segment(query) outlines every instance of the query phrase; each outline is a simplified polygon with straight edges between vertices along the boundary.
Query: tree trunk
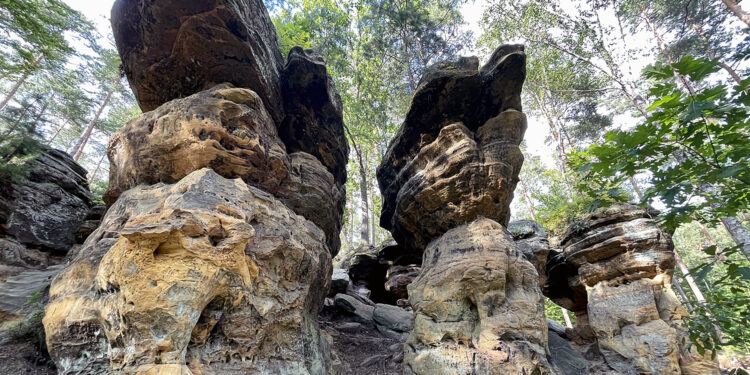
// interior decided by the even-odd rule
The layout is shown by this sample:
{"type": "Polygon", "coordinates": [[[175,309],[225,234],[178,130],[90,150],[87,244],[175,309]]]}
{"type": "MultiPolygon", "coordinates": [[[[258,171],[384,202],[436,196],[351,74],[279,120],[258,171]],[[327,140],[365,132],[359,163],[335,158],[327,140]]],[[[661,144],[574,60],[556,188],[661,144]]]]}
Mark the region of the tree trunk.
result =
{"type": "Polygon", "coordinates": [[[683,301],[688,310],[692,313],[694,309],[687,296],[682,288],[680,284],[676,279],[675,277],[672,277],[672,283],[675,288],[683,301]]]}
{"type": "Polygon", "coordinates": [[[535,222],[537,221],[536,215],[529,195],[524,182],[519,176],[519,183],[523,194],[527,203],[527,208],[530,214],[530,215],[535,222]]]}
{"type": "Polygon", "coordinates": [[[750,15],[743,10],[739,5],[739,4],[732,0],[721,0],[731,12],[749,28],[750,28],[750,15]]]}
{"type": "Polygon", "coordinates": [[[562,313],[563,317],[567,328],[573,328],[572,322],[569,315],[568,311],[565,308],[561,307],[560,306],[562,313]]]}
{"type": "MultiPolygon", "coordinates": [[[[703,294],[696,283],[689,270],[678,253],[677,251],[673,251],[675,261],[679,268],[684,278],[694,295],[699,305],[706,306],[706,300],[703,294]]],[[[720,339],[724,336],[721,330],[718,326],[714,325],[714,328],[717,334],[720,339]]],[[[707,311],[708,315],[712,318],[711,314],[707,311]]]]}
{"type": "Polygon", "coordinates": [[[368,193],[370,200],[369,199],[368,214],[370,215],[369,220],[370,225],[369,232],[371,238],[370,243],[371,247],[376,245],[375,229],[375,224],[374,203],[373,199],[375,193],[373,189],[373,185],[372,181],[368,185],[369,192],[368,193]]]}
{"type": "MultiPolygon", "coordinates": [[[[0,103],[0,110],[4,109],[20,87],[30,75],[31,71],[29,70],[24,73],[18,81],[14,84],[9,92],[3,99],[0,103]]],[[[37,65],[42,59],[43,55],[41,53],[34,62],[34,65],[37,65]]]]}
{"type": "Polygon", "coordinates": [[[719,219],[736,244],[742,245],[742,251],[745,257],[750,261],[750,232],[742,224],[736,217],[724,217],[719,219]]]}
{"type": "Polygon", "coordinates": [[[369,208],[368,199],[367,178],[366,173],[361,162],[360,164],[359,172],[360,176],[360,192],[362,215],[362,222],[360,230],[361,240],[363,244],[370,244],[369,225],[369,208]]]}
{"type": "Polygon", "coordinates": [[[88,181],[88,184],[91,185],[99,171],[101,164],[106,156],[107,156],[107,152],[105,151],[102,156],[97,163],[96,167],[94,171],[88,181]]]}
{"type": "Polygon", "coordinates": [[[97,122],[103,111],[109,102],[114,91],[114,86],[108,92],[104,100],[98,109],[95,115],[89,123],[78,141],[74,147],[71,151],[74,160],[77,162],[83,153],[83,150],[90,137],[97,122]]]}

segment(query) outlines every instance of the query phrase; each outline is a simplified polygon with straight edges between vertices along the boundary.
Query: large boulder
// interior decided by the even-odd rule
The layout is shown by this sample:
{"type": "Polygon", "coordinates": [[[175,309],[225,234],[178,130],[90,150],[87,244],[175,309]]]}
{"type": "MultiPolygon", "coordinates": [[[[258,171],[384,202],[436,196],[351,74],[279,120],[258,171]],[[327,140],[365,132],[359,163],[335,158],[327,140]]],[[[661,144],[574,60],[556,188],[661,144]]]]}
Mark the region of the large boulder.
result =
{"type": "Polygon", "coordinates": [[[409,301],[414,309],[414,327],[405,345],[404,374],[558,374],[549,363],[547,349],[547,324],[535,267],[527,260],[501,225],[489,219],[481,218],[470,223],[452,229],[430,244],[425,251],[422,272],[409,287],[409,301]]]}
{"type": "Polygon", "coordinates": [[[44,320],[48,348],[60,374],[97,374],[114,372],[160,374],[220,373],[225,374],[268,373],[326,374],[324,346],[317,325],[316,317],[329,287],[331,261],[324,234],[316,225],[295,213],[269,194],[246,184],[241,179],[229,180],[206,168],[189,174],[174,184],[141,185],[125,192],[107,212],[100,227],[90,236],[70,264],[54,279],[44,320]]]}
{"type": "Polygon", "coordinates": [[[421,254],[428,243],[451,228],[471,221],[480,215],[507,225],[510,215],[509,206],[524,157],[518,148],[526,128],[526,117],[521,111],[520,94],[525,75],[525,56],[522,46],[502,46],[496,50],[489,62],[479,70],[477,58],[462,58],[457,61],[438,63],[426,69],[415,93],[404,121],[390,145],[377,170],[377,176],[383,200],[380,225],[391,232],[395,240],[409,251],[421,254]]]}
{"type": "Polygon", "coordinates": [[[304,50],[300,47],[294,47],[289,52],[287,62],[282,73],[282,92],[286,117],[278,130],[289,152],[302,151],[316,156],[335,178],[338,184],[343,185],[346,180],[346,167],[349,150],[344,128],[341,99],[335,88],[332,78],[328,75],[326,66],[321,56],[313,50],[304,50]]]}
{"type": "Polygon", "coordinates": [[[117,0],[112,9],[111,21],[116,45],[123,62],[122,66],[143,112],[150,111],[173,99],[188,96],[227,81],[236,86],[252,89],[261,97],[271,116],[278,125],[283,118],[283,108],[281,95],[280,74],[283,67],[283,58],[279,49],[275,29],[261,0],[217,0],[195,1],[151,0],[144,1],[130,0],[117,0]]]}
{"type": "MultiPolygon", "coordinates": [[[[609,366],[621,374],[659,373],[718,374],[718,365],[707,356],[702,356],[689,346],[685,329],[681,327],[681,319],[686,313],[671,288],[671,279],[674,265],[673,244],[670,236],[656,226],[653,217],[659,213],[651,208],[643,209],[631,204],[617,204],[610,207],[601,208],[573,223],[562,237],[561,246],[565,261],[560,263],[575,271],[575,277],[569,277],[585,289],[587,299],[586,318],[597,340],[599,349],[609,366]]],[[[558,279],[560,275],[549,278],[549,282],[558,279]]]]}
{"type": "Polygon", "coordinates": [[[169,102],[130,121],[111,138],[109,146],[110,172],[110,184],[104,199],[111,205],[122,192],[139,184],[174,183],[198,168],[208,167],[227,178],[241,178],[247,183],[274,195],[297,213],[306,217],[325,231],[329,248],[334,255],[340,247],[339,234],[343,219],[344,191],[318,159],[306,153],[298,152],[288,155],[274,124],[258,95],[251,90],[220,84],[208,90],[169,102]]]}
{"type": "Polygon", "coordinates": [[[29,175],[17,181],[8,181],[0,186],[0,237],[10,237],[22,245],[42,249],[49,252],[67,252],[75,242],[75,233],[86,217],[93,204],[86,177],[86,170],[79,165],[67,154],[59,150],[44,148],[37,157],[28,162],[29,175]]]}

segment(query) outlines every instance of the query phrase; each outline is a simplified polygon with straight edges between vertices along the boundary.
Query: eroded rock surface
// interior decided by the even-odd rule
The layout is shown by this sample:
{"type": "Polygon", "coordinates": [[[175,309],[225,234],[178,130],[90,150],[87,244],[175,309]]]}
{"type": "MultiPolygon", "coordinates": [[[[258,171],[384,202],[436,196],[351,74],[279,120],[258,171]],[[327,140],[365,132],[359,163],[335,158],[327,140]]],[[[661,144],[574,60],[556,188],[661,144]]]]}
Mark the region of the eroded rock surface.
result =
{"type": "Polygon", "coordinates": [[[564,234],[561,244],[566,264],[576,270],[575,277],[570,277],[585,288],[587,299],[587,319],[591,329],[596,336],[599,348],[609,367],[622,374],[665,374],[669,373],[702,374],[718,374],[718,366],[707,357],[703,357],[688,349],[684,329],[680,327],[681,319],[686,313],[671,288],[671,278],[674,265],[673,244],[669,235],[658,228],[652,218],[658,212],[626,204],[618,204],[611,207],[600,209],[576,223],[564,234]]]}
{"type": "Polygon", "coordinates": [[[409,300],[414,309],[415,317],[414,329],[405,343],[405,374],[545,374],[556,373],[547,360],[547,325],[535,267],[526,259],[502,226],[496,222],[483,218],[451,230],[429,245],[425,252],[421,273],[409,287],[409,300]]]}
{"type": "Polygon", "coordinates": [[[44,320],[48,346],[61,374],[97,374],[115,371],[161,374],[174,373],[219,373],[223,374],[266,373],[325,374],[326,366],[316,319],[330,280],[331,264],[324,233],[313,223],[296,214],[268,193],[247,185],[240,179],[225,179],[209,169],[201,169],[188,175],[173,185],[159,184],[134,188],[124,193],[108,211],[101,226],[91,235],[70,265],[57,276],[50,290],[50,301],[44,320]]]}
{"type": "Polygon", "coordinates": [[[404,122],[391,143],[377,171],[378,182],[384,198],[380,225],[391,231],[395,240],[409,251],[421,253],[429,242],[454,227],[483,216],[507,225],[510,215],[509,206],[523,159],[519,146],[526,128],[526,117],[521,111],[520,93],[525,75],[525,57],[522,46],[505,46],[497,49],[489,63],[479,69],[477,58],[462,58],[458,61],[435,64],[426,70],[414,95],[404,122]]]}
{"type": "Polygon", "coordinates": [[[184,97],[212,87],[217,84],[225,82],[257,92],[275,122],[280,123],[283,117],[280,78],[283,62],[274,27],[261,0],[215,0],[191,2],[168,0],[151,0],[145,3],[137,0],[117,0],[112,9],[112,26],[117,48],[123,62],[123,68],[142,110],[150,111],[173,99],[184,97]]]}
{"type": "Polygon", "coordinates": [[[227,178],[241,178],[247,183],[275,195],[294,211],[312,221],[325,231],[329,247],[335,255],[341,245],[339,237],[345,196],[342,185],[338,184],[317,158],[303,152],[296,152],[288,155],[284,144],[278,136],[274,123],[263,105],[261,98],[251,90],[223,84],[187,97],[171,101],[130,121],[112,137],[109,144],[110,170],[110,185],[104,199],[111,204],[123,192],[139,184],[173,183],[199,168],[208,167],[227,178]]]}

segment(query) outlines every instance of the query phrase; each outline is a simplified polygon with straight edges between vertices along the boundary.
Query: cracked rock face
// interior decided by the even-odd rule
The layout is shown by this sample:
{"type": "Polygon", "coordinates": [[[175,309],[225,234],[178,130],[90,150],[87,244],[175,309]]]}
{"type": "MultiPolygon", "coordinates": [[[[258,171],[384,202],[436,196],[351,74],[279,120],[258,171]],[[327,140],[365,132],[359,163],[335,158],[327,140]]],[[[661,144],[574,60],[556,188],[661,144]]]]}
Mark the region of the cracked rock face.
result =
{"type": "MultiPolygon", "coordinates": [[[[669,373],[702,374],[718,374],[716,363],[687,348],[685,331],[681,326],[681,319],[686,313],[671,288],[671,279],[674,265],[673,244],[670,236],[658,228],[652,218],[658,212],[628,204],[618,204],[597,211],[572,226],[563,236],[561,243],[564,260],[554,260],[558,265],[570,269],[568,281],[573,281],[578,286],[569,286],[570,290],[585,288],[587,318],[602,354],[610,367],[622,374],[665,374],[669,373]]],[[[571,300],[581,301],[580,292],[571,300]]],[[[562,280],[558,275],[548,281],[562,280]]],[[[558,301],[563,293],[558,287],[558,301]]]]}
{"type": "Polygon", "coordinates": [[[421,274],[409,286],[409,301],[415,310],[414,328],[405,345],[405,374],[556,374],[546,359],[547,327],[536,268],[523,255],[503,226],[489,219],[479,219],[450,230],[426,248],[421,274]]]}
{"type": "Polygon", "coordinates": [[[335,254],[340,246],[339,237],[345,196],[343,188],[316,158],[303,152],[288,154],[259,96],[249,89],[235,88],[227,84],[222,84],[188,97],[171,101],[130,121],[111,138],[109,148],[110,166],[110,185],[104,199],[111,204],[123,192],[139,184],[174,183],[198,168],[208,167],[227,178],[241,178],[247,183],[275,195],[294,211],[312,221],[325,231],[330,250],[335,254]]]}
{"type": "Polygon", "coordinates": [[[280,73],[283,67],[283,59],[278,46],[275,29],[261,0],[219,0],[197,1],[149,0],[145,1],[129,0],[117,0],[112,9],[112,26],[117,48],[123,62],[123,68],[142,110],[150,111],[170,100],[187,96],[225,82],[257,92],[276,123],[281,123],[283,112],[280,84],[280,73]]]}
{"type": "Polygon", "coordinates": [[[520,92],[525,76],[525,57],[522,46],[504,46],[497,49],[488,63],[479,70],[477,58],[462,58],[457,61],[438,63],[426,69],[412,100],[404,122],[391,143],[377,171],[377,178],[384,198],[380,225],[392,232],[395,240],[409,251],[420,255],[429,242],[454,227],[483,216],[507,225],[510,215],[509,206],[523,159],[519,146],[526,128],[526,117],[521,111],[520,92]]]}
{"type": "Polygon", "coordinates": [[[97,374],[116,371],[156,374],[191,373],[243,374],[248,373],[324,374],[325,366],[316,317],[328,288],[331,271],[331,261],[324,234],[316,225],[295,213],[274,197],[239,180],[225,179],[209,169],[201,169],[170,185],[139,186],[124,193],[108,211],[101,225],[89,238],[71,263],[54,279],[44,321],[48,346],[61,374],[97,374]]]}

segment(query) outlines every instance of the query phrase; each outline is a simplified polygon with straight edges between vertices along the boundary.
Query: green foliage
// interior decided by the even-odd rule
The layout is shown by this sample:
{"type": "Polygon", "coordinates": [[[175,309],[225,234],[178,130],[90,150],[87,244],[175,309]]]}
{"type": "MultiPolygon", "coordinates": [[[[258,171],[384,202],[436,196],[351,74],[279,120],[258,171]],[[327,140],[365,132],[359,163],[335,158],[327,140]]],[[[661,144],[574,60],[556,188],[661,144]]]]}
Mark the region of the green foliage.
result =
{"type": "MultiPolygon", "coordinates": [[[[618,130],[607,133],[604,142],[578,154],[576,158],[579,171],[586,174],[586,181],[606,181],[608,186],[617,185],[626,179],[640,173],[648,173],[651,184],[645,191],[644,202],[658,202],[666,207],[662,220],[667,230],[674,230],[679,224],[688,222],[696,218],[703,222],[714,222],[721,217],[733,216],[750,208],[750,166],[746,158],[750,153],[749,96],[745,91],[750,81],[731,87],[724,83],[710,84],[704,78],[719,69],[715,61],[687,57],[672,65],[654,65],[644,71],[644,76],[654,81],[648,95],[653,99],[647,120],[630,131],[618,130]],[[701,88],[691,93],[670,80],[677,73],[692,83],[704,83],[701,88]]],[[[607,193],[600,187],[588,191],[594,197],[607,193]]]]}
{"type": "MultiPolygon", "coordinates": [[[[565,326],[565,322],[562,311],[561,307],[556,304],[545,297],[544,300],[545,314],[546,318],[553,320],[565,326]]],[[[568,313],[572,324],[575,324],[576,319],[574,314],[568,313]]]]}

